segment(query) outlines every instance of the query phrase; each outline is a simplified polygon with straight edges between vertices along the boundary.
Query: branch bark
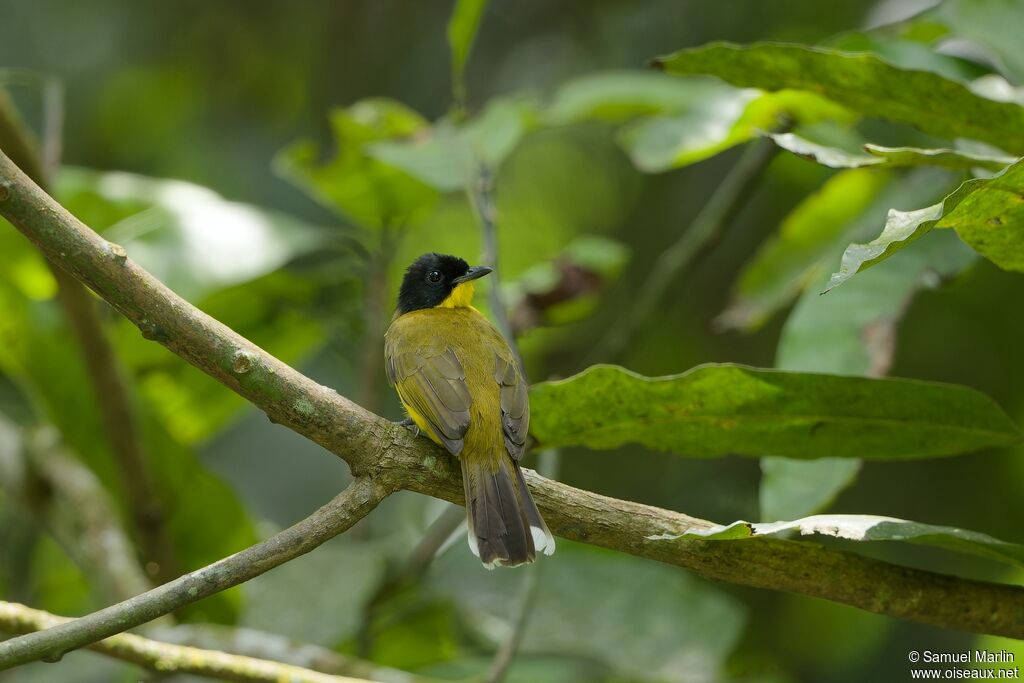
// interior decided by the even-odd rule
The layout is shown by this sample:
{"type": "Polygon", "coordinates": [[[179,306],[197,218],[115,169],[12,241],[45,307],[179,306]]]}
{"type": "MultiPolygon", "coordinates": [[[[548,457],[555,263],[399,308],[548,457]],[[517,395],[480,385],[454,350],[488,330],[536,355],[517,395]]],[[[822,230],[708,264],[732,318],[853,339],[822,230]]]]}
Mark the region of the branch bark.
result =
{"type": "MultiPolygon", "coordinates": [[[[145,337],[155,340],[264,410],[272,420],[284,424],[346,460],[355,475],[388,491],[401,487],[461,504],[465,503],[458,465],[439,447],[364,409],[297,372],[180,298],[132,261],[121,247],[108,243],[77,220],[25,177],[6,156],[0,154],[0,212],[52,259],[69,270],[138,326],[145,337]]],[[[526,479],[550,528],[560,536],[680,566],[710,579],[819,597],[885,615],[949,628],[1024,639],[1024,588],[965,579],[899,566],[803,541],[764,539],[722,541],[688,538],[652,541],[649,537],[707,527],[712,523],[675,512],[603,496],[545,479],[527,469],[526,479]]],[[[79,620],[70,647],[77,647],[132,625],[105,622],[102,611],[79,620]]],[[[56,650],[34,647],[31,655],[14,656],[24,646],[17,638],[0,645],[0,666],[9,666],[56,650]]],[[[159,608],[143,600],[139,609],[131,605],[118,615],[137,625],[161,612],[159,608]]],[[[189,585],[189,575],[170,585],[189,585]]]]}
{"type": "MultiPolygon", "coordinates": [[[[217,651],[165,643],[131,634],[122,633],[90,645],[90,649],[117,659],[133,663],[160,674],[190,674],[243,683],[278,683],[283,680],[292,683],[368,683],[363,679],[331,675],[287,664],[217,651]]],[[[59,627],[74,620],[15,603],[0,601],[0,630],[16,633],[31,633],[59,627]]]]}
{"type": "Polygon", "coordinates": [[[390,491],[369,478],[357,478],[341,493],[310,516],[268,539],[228,557],[129,599],[79,618],[49,628],[0,643],[0,670],[37,660],[58,661],[64,654],[147,622],[204,598],[244,582],[307,552],[348,529],[372,510],[390,491]]]}

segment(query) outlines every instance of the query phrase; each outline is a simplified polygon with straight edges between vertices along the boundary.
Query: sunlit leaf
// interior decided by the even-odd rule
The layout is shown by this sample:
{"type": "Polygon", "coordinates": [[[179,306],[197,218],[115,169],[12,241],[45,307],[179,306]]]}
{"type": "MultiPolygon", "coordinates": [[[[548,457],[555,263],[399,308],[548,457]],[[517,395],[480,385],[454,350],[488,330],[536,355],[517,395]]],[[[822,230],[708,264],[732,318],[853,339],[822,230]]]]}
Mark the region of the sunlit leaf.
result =
{"type": "Polygon", "coordinates": [[[767,239],[739,276],[730,306],[716,321],[720,325],[729,328],[753,329],[759,326],[771,315],[816,280],[830,265],[828,259],[834,257],[842,247],[862,231],[862,215],[884,213],[891,198],[885,188],[890,177],[888,173],[865,170],[851,170],[833,175],[818,192],[810,195],[793,209],[780,226],[778,234],[767,239]],[[885,206],[870,208],[883,199],[887,202],[885,206]]]}
{"type": "MultiPolygon", "coordinates": [[[[656,116],[643,119],[625,127],[620,134],[620,141],[639,169],[649,172],[656,172],[695,163],[772,130],[797,124],[809,124],[824,120],[851,121],[856,118],[855,114],[813,93],[796,91],[764,93],[755,90],[715,89],[701,81],[697,81],[713,94],[699,99],[690,109],[676,116],[656,116]]],[[[684,87],[692,87],[688,78],[684,87]]]]}
{"type": "MultiPolygon", "coordinates": [[[[605,71],[587,75],[568,81],[555,92],[544,111],[544,121],[553,126],[597,120],[622,124],[635,118],[662,115],[678,115],[689,111],[705,109],[709,101],[727,100],[736,96],[737,89],[709,78],[694,78],[683,81],[657,72],[638,71],[605,71]]],[[[717,109],[718,105],[712,104],[711,110],[717,109]]]]}
{"type": "Polygon", "coordinates": [[[726,43],[715,43],[685,50],[656,60],[660,67],[676,75],[711,74],[740,87],[754,87],[768,90],[797,89],[814,92],[862,114],[911,124],[926,132],[951,139],[966,137],[986,142],[1015,153],[1024,153],[1024,108],[1014,104],[993,101],[977,95],[964,85],[931,72],[897,68],[872,54],[847,52],[782,43],[757,43],[745,46],[726,43]]]}
{"type": "Polygon", "coordinates": [[[931,165],[957,170],[965,170],[979,168],[994,171],[1000,170],[1017,160],[1013,157],[1001,156],[991,156],[948,149],[928,149],[909,147],[886,147],[867,143],[864,150],[872,155],[884,159],[889,166],[910,166],[931,165]]]}
{"type": "Polygon", "coordinates": [[[882,235],[865,244],[851,244],[843,255],[839,271],[832,275],[827,289],[832,289],[861,271],[889,257],[930,231],[933,227],[954,228],[961,239],[981,254],[1006,270],[1024,271],[1024,201],[1024,161],[1018,161],[991,178],[968,179],[942,201],[926,208],[909,211],[890,210],[882,235]]]}
{"type": "Polygon", "coordinates": [[[123,246],[130,257],[183,297],[193,300],[214,290],[256,278],[279,268],[296,256],[322,246],[327,236],[323,231],[283,214],[227,200],[212,190],[184,181],[153,178],[121,172],[102,172],[75,168],[64,170],[59,177],[58,196],[67,208],[108,239],[123,246]]]}
{"type": "Polygon", "coordinates": [[[831,168],[857,168],[882,165],[893,167],[934,166],[955,170],[969,170],[975,168],[998,171],[1017,160],[1013,156],[989,156],[941,148],[931,149],[908,147],[886,147],[868,143],[863,146],[863,151],[857,152],[820,144],[791,133],[768,135],[778,146],[794,154],[831,168]]]}
{"type": "Polygon", "coordinates": [[[885,164],[885,159],[861,153],[854,153],[838,148],[819,144],[806,139],[792,133],[768,134],[776,145],[796,155],[816,162],[822,165],[832,168],[860,168],[866,166],[885,164]]]}
{"type": "Polygon", "coordinates": [[[726,525],[716,525],[708,529],[694,530],[680,536],[665,538],[696,537],[714,540],[737,540],[795,531],[803,535],[817,534],[855,541],[902,541],[917,544],[935,546],[1024,567],[1024,546],[1003,541],[982,533],[945,526],[937,526],[888,517],[867,515],[838,514],[834,515],[817,515],[791,521],[756,523],[739,521],[726,525]]]}
{"type": "Polygon", "coordinates": [[[610,449],[630,442],[695,458],[735,454],[752,456],[777,455],[800,458],[857,457],[876,459],[900,459],[948,455],[1020,442],[1020,430],[990,398],[968,387],[908,380],[874,379],[784,372],[733,365],[702,365],[680,375],[648,378],[616,366],[596,365],[568,379],[538,384],[531,388],[531,433],[545,447],[580,445],[595,449],[610,449]]]}

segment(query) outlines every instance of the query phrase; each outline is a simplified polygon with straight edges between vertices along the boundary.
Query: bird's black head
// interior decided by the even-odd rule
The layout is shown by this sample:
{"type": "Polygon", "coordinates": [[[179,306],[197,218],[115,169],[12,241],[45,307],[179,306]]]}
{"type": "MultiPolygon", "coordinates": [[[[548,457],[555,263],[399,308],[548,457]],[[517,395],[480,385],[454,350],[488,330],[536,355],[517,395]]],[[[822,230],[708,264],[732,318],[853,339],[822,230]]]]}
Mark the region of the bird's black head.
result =
{"type": "Polygon", "coordinates": [[[462,259],[454,256],[429,253],[418,257],[407,269],[398,296],[397,310],[399,315],[418,310],[440,306],[455,307],[471,305],[473,293],[473,281],[491,272],[491,268],[484,266],[470,266],[462,259]]]}

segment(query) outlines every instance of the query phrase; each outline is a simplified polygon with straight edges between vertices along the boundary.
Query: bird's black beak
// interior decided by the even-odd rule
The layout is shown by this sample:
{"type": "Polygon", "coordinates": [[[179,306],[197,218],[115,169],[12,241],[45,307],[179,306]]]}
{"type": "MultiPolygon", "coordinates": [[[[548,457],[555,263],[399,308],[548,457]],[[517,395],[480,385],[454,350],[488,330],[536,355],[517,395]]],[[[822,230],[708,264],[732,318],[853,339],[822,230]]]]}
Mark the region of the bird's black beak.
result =
{"type": "Polygon", "coordinates": [[[483,277],[492,272],[492,268],[485,266],[474,266],[469,268],[465,274],[456,278],[452,282],[456,285],[483,277]]]}

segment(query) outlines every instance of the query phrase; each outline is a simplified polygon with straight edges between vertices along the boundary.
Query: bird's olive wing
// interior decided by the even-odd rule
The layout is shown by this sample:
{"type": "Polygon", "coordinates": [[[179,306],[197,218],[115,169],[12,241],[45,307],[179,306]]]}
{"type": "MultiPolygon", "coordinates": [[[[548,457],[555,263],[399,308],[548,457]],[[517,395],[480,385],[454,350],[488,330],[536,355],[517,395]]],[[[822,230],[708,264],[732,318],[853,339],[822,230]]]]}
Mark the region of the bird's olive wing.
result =
{"type": "Polygon", "coordinates": [[[502,423],[506,448],[511,456],[518,460],[524,452],[529,426],[529,410],[528,387],[515,359],[510,355],[496,354],[495,371],[495,378],[500,387],[500,403],[502,415],[502,423]]]}
{"type": "Polygon", "coordinates": [[[463,438],[470,422],[471,397],[465,381],[465,374],[462,364],[452,350],[446,348],[432,354],[426,351],[398,353],[386,356],[386,371],[390,380],[395,386],[403,403],[425,421],[433,436],[453,454],[458,455],[463,448],[463,438]]]}

